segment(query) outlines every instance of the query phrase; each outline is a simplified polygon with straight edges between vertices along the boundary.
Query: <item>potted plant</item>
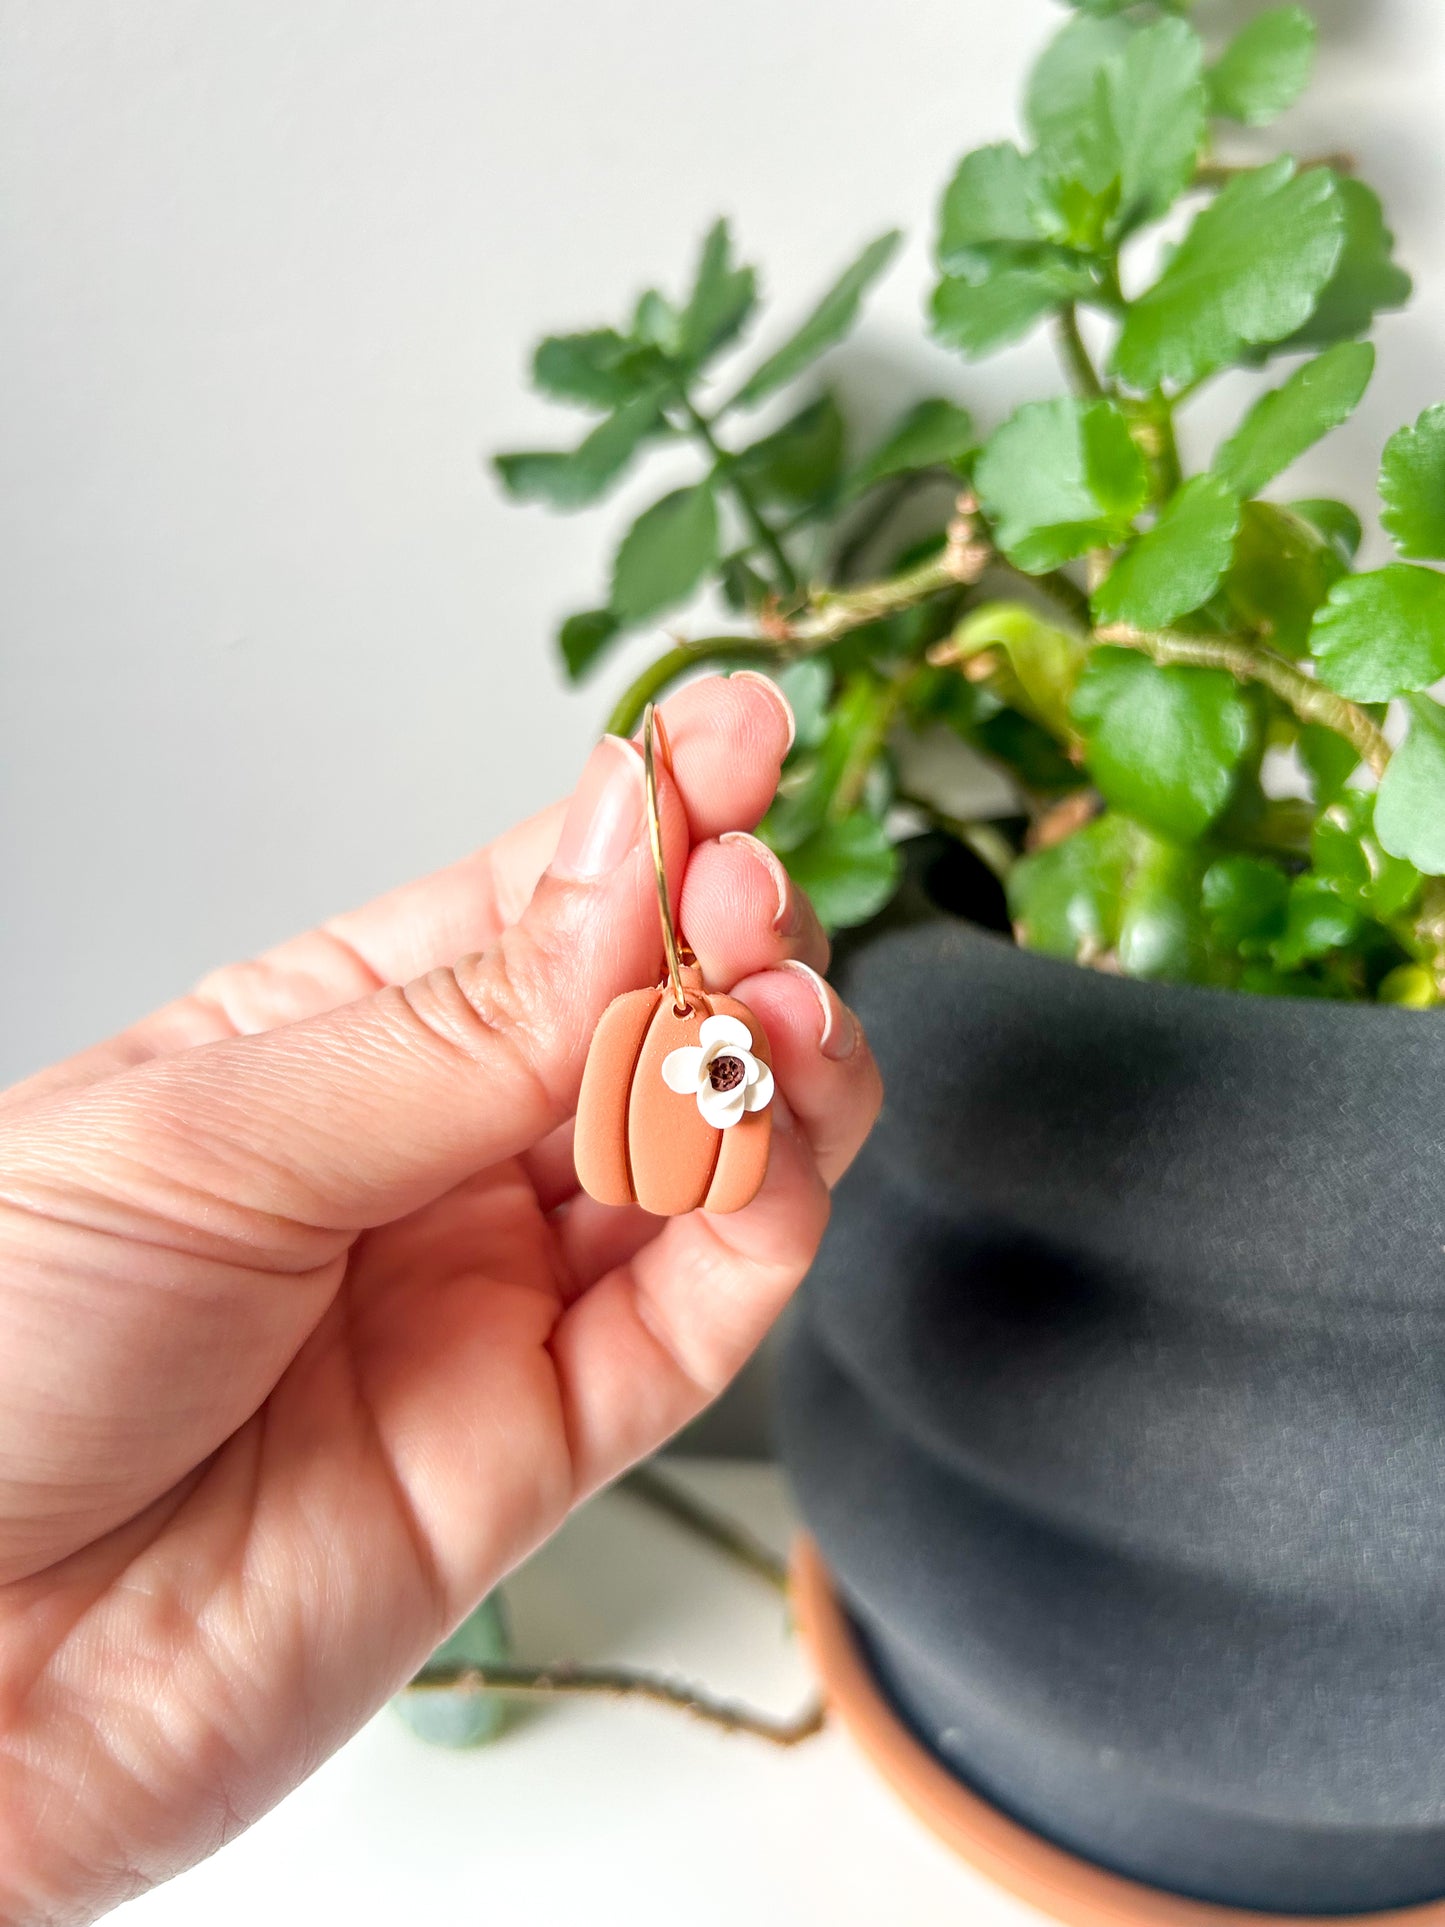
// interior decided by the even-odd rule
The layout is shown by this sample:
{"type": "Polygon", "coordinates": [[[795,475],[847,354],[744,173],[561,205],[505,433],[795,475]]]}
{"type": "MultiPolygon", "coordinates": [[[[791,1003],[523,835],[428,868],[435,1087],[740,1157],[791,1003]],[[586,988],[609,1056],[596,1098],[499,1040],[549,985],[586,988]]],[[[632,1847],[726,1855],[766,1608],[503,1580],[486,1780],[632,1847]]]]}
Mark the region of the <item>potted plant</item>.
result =
{"type": "Polygon", "coordinates": [[[632,729],[644,700],[699,665],[744,662],[775,671],[795,702],[799,733],[764,833],[846,942],[841,968],[886,1072],[886,1116],[843,1192],[791,1346],[781,1414],[785,1455],[874,1687],[937,1770],[1077,1861],[1126,1876],[1076,1904],[1129,1909],[1144,1884],[1222,1904],[1299,1913],[1391,1908],[1445,1895],[1445,1645],[1435,1625],[1445,1576],[1445,1224],[1439,1199],[1445,1124],[1445,754],[1445,574],[1445,406],[1390,435],[1379,468],[1383,524],[1399,559],[1358,569],[1359,515],[1342,501],[1290,500],[1289,466],[1357,407],[1371,375],[1373,318],[1409,294],[1378,201],[1344,160],[1229,159],[1232,126],[1267,123],[1307,82],[1315,27],[1298,5],[1261,11],[1225,46],[1206,45],[1183,0],[1080,0],[1030,75],[1022,140],[968,152],[942,195],[929,327],[968,361],[1044,327],[1058,340],[1064,389],[978,427],[960,391],[920,399],[876,445],[859,451],[815,362],[845,334],[897,238],[873,241],[780,347],[735,375],[730,355],[756,310],[757,284],[719,221],[680,301],[649,289],[623,324],[544,340],[533,362],[539,388],[597,418],[575,448],[497,458],[510,492],[563,509],[590,504],[655,447],[695,444],[700,472],[641,514],[619,547],[605,604],[562,623],[562,659],[581,678],[616,639],[715,589],[730,615],[669,646],[621,698],[610,727],[632,729]],[[1257,395],[1222,443],[1199,447],[1192,399],[1227,369],[1257,370],[1257,395]],[[937,783],[938,744],[1008,780],[1007,799],[972,812],[937,783]]]}

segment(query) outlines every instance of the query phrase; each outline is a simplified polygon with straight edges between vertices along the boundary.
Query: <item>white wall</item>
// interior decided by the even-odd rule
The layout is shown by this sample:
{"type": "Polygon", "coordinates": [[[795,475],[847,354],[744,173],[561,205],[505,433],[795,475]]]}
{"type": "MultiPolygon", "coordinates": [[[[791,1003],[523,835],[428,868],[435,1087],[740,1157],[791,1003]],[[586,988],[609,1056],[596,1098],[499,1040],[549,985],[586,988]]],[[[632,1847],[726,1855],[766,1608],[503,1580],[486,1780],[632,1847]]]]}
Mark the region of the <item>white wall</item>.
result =
{"type": "MultiPolygon", "coordinates": [[[[1048,373],[1042,345],[1015,352],[984,380],[926,348],[916,322],[936,188],[963,147],[1008,131],[1021,68],[1059,12],[1048,0],[605,0],[4,0],[0,34],[0,1079],[97,1036],[220,962],[464,849],[564,786],[639,647],[579,697],[562,694],[546,642],[555,615],[592,599],[627,501],[568,523],[502,503],[481,463],[485,449],[568,433],[571,423],[524,392],[524,353],[540,329],[611,317],[645,279],[681,277],[707,220],[728,210],[786,315],[868,235],[901,219],[912,238],[843,370],[873,411],[940,371],[991,420],[1048,373]]],[[[1380,375],[1360,421],[1328,446],[1307,481],[1361,497],[1386,429],[1445,392],[1445,286],[1438,246],[1445,214],[1445,11],[1436,0],[1326,0],[1321,84],[1289,130],[1300,150],[1351,144],[1386,195],[1422,293],[1412,318],[1387,324],[1380,375]]],[[[1202,0],[1205,23],[1255,9],[1202,0]]]]}

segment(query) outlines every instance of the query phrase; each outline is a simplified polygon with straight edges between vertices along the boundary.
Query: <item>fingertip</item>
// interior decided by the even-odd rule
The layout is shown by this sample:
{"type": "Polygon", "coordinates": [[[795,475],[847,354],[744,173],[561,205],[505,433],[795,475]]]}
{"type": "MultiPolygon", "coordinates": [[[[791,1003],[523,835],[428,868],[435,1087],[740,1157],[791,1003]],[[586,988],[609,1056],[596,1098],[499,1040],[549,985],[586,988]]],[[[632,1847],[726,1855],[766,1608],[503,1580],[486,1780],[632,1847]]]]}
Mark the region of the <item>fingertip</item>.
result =
{"type": "Polygon", "coordinates": [[[791,750],[796,740],[796,720],[791,704],[779,684],[772,678],[752,670],[734,670],[729,679],[734,685],[741,685],[748,696],[758,691],[774,709],[781,713],[786,731],[786,739],[783,753],[784,757],[791,750]]]}
{"type": "Polygon", "coordinates": [[[827,981],[800,960],[787,960],[736,985],[735,995],[753,1011],[766,1032],[779,1089],[785,1095],[817,1157],[825,1179],[833,1183],[855,1155],[874,1123],[882,1103],[882,1081],[860,1024],[827,981]]]}
{"type": "Polygon", "coordinates": [[[776,966],[794,956],[818,967],[827,967],[829,943],[806,897],[796,888],[780,859],[757,838],[744,831],[728,831],[695,847],[690,857],[680,907],[681,923],[710,983],[728,987],[743,976],[776,966]]]}
{"type": "Polygon", "coordinates": [[[708,675],[677,690],[662,706],[675,780],[684,800],[694,842],[716,836],[725,830],[751,827],[759,821],[770,803],[793,735],[792,713],[781,691],[765,677],[743,671],[730,676],[708,675]]]}
{"type": "Polygon", "coordinates": [[[817,1045],[823,1057],[842,1062],[853,1055],[861,1040],[861,1030],[852,1012],[822,975],[801,958],[786,958],[779,964],[778,969],[790,971],[806,984],[815,1001],[821,1022],[817,1045]]]}

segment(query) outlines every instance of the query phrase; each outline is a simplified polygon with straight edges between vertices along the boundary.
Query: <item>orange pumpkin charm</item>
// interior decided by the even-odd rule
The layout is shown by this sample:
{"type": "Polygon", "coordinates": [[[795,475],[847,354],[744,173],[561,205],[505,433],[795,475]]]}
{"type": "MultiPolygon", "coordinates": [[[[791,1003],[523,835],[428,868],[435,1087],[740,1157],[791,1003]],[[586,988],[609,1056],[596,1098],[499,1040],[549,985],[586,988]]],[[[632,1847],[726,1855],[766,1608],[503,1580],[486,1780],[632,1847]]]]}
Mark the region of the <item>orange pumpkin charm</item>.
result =
{"type": "Polygon", "coordinates": [[[770,1143],[773,1078],[766,1036],[754,1015],[738,1000],[705,992],[695,967],[681,972],[686,1008],[679,1008],[669,984],[622,995],[608,1007],[593,1039],[584,1074],[577,1115],[574,1157],[579,1182],[592,1198],[612,1206],[636,1202],[652,1213],[672,1217],[700,1208],[713,1212],[737,1211],[755,1196],[765,1176],[770,1143]]]}
{"type": "Polygon", "coordinates": [[[578,1103],[573,1158],[581,1188],[599,1202],[620,1207],[634,1202],[655,1215],[677,1216],[702,1208],[714,1213],[739,1210],[757,1194],[766,1173],[770,1143],[773,1076],[767,1039],[755,1016],[738,1000],[707,992],[694,954],[678,939],[665,871],[657,773],[658,744],[667,759],[666,738],[653,704],[644,710],[642,737],[647,822],[668,976],[660,986],[620,995],[605,1011],[589,1050],[578,1103]]]}

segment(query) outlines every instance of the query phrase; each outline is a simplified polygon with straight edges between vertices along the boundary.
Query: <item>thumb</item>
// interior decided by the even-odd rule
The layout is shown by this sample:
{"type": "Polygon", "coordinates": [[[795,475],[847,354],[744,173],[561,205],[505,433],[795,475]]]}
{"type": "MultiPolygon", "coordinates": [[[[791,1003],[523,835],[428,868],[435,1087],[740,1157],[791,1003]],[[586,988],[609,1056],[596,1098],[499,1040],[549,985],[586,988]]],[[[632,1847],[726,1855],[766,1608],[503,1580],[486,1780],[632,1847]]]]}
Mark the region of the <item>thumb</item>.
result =
{"type": "MultiPolygon", "coordinates": [[[[325,1242],[402,1216],[486,1166],[526,1149],[573,1111],[587,1049],[598,1019],[612,997],[661,975],[662,958],[654,876],[647,842],[642,759],[634,744],[606,737],[595,748],[567,810],[554,859],[520,920],[486,952],[304,1022],[161,1059],[57,1100],[46,1120],[32,1117],[51,1182],[59,1138],[89,1189],[97,1182],[149,1220],[196,1227],[208,1254],[232,1254],[243,1243],[249,1262],[322,1262],[325,1242]]],[[[786,742],[781,718],[775,731],[720,729],[717,753],[734,753],[727,781],[739,827],[755,821],[775,785],[786,742]]],[[[661,802],[668,874],[679,883],[688,847],[687,813],[675,783],[662,775],[661,802]]],[[[727,684],[719,683],[713,724],[727,721],[727,684]]],[[[698,771],[715,798],[719,771],[698,771]]]]}

